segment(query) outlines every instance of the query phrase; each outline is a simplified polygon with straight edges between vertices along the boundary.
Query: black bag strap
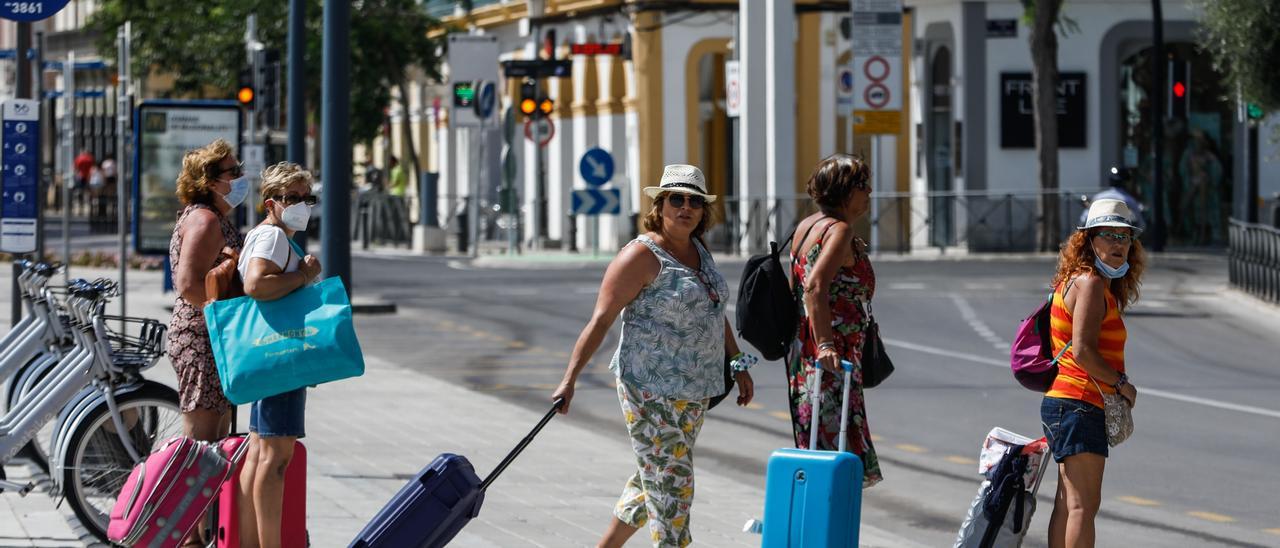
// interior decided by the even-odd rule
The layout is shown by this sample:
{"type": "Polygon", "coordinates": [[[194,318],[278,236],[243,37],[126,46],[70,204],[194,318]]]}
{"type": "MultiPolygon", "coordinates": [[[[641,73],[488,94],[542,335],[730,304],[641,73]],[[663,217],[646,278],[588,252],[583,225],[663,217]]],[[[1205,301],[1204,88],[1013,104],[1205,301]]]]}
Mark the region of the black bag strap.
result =
{"type": "Polygon", "coordinates": [[[521,441],[495,468],[481,483],[479,490],[483,492],[510,464],[532,441],[534,438],[554,416],[564,404],[564,399],[561,398],[554,401],[552,408],[548,411],[534,428],[521,441]]]}

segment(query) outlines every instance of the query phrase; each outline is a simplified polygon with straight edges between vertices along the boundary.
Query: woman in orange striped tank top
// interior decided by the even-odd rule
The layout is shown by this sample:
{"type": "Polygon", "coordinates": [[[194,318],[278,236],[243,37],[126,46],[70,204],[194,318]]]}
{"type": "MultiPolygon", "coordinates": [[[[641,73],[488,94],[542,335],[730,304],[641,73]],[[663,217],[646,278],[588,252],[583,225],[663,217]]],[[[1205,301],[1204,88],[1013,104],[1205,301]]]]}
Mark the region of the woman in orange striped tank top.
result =
{"type": "Polygon", "coordinates": [[[1127,333],[1121,313],[1136,300],[1145,259],[1130,209],[1120,200],[1097,200],[1090,206],[1086,223],[1063,244],[1054,281],[1055,290],[1052,307],[1051,336],[1055,355],[1061,353],[1058,376],[1043,400],[1041,411],[1043,427],[1058,466],[1059,480],[1048,536],[1050,548],[1094,546],[1095,535],[1094,520],[1100,506],[1102,479],[1109,448],[1101,393],[1120,393],[1132,407],[1138,392],[1125,374],[1124,347],[1127,333]]]}

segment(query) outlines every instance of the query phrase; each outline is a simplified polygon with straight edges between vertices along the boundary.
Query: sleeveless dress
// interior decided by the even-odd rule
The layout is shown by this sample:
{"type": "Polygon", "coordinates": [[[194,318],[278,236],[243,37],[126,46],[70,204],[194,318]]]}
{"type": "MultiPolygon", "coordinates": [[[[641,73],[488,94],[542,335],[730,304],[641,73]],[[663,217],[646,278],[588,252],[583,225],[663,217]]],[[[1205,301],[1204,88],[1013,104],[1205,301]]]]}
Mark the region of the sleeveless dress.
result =
{"type": "MultiPolygon", "coordinates": [[[[875,277],[870,260],[859,240],[854,248],[855,262],[853,266],[840,266],[829,288],[829,301],[832,317],[835,351],[843,358],[855,364],[848,402],[849,416],[847,436],[847,450],[859,456],[864,465],[863,488],[870,487],[883,479],[867,425],[860,364],[864,330],[869,324],[861,302],[870,302],[875,290],[875,277]]],[[[817,242],[803,255],[792,255],[792,274],[800,318],[797,339],[788,358],[789,401],[796,447],[808,450],[812,415],[810,388],[812,383],[810,377],[815,371],[818,349],[803,302],[803,287],[821,253],[828,226],[823,228],[817,242]]],[[[817,450],[834,450],[838,448],[841,414],[840,403],[843,397],[844,376],[824,372],[822,379],[817,450]]]]}
{"type": "MultiPolygon", "coordinates": [[[[232,405],[223,393],[213,357],[210,340],[202,310],[203,303],[195,304],[189,303],[179,294],[176,299],[167,337],[167,350],[170,361],[177,375],[181,412],[189,412],[201,409],[220,413],[231,409],[232,405]]],[[[180,263],[183,239],[182,228],[188,215],[196,209],[205,209],[214,212],[218,217],[225,246],[239,252],[243,246],[242,236],[231,221],[212,207],[202,204],[190,204],[180,213],[173,232],[169,249],[172,275],[176,276],[176,271],[180,263]]],[[[220,253],[213,263],[201,269],[206,272],[229,258],[220,253]]]]}

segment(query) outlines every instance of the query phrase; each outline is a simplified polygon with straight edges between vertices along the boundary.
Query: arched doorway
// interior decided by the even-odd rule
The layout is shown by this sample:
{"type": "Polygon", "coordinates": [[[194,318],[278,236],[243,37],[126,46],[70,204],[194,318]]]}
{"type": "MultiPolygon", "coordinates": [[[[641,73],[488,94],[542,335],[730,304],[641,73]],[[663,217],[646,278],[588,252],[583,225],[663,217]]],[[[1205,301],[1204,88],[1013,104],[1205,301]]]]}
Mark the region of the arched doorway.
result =
{"type": "MultiPolygon", "coordinates": [[[[1212,67],[1212,60],[1189,42],[1165,45],[1168,80],[1163,90],[1165,105],[1163,198],[1160,202],[1168,232],[1168,243],[1176,245],[1219,245],[1225,242],[1227,221],[1231,208],[1234,137],[1234,104],[1224,99],[1234,94],[1221,86],[1222,78],[1212,67]]],[[[1146,48],[1122,58],[1120,79],[1121,125],[1120,151],[1123,165],[1134,172],[1130,190],[1144,205],[1147,224],[1152,225],[1157,205],[1154,196],[1154,170],[1151,142],[1153,122],[1150,104],[1152,49],[1146,48]]]]}
{"type": "MultiPolygon", "coordinates": [[[[927,134],[928,166],[927,181],[929,193],[953,191],[952,140],[952,57],[949,47],[943,46],[935,50],[930,65],[930,97],[927,134]]],[[[931,195],[928,202],[930,246],[954,246],[954,225],[952,213],[954,198],[948,195],[941,196],[931,195]]]]}

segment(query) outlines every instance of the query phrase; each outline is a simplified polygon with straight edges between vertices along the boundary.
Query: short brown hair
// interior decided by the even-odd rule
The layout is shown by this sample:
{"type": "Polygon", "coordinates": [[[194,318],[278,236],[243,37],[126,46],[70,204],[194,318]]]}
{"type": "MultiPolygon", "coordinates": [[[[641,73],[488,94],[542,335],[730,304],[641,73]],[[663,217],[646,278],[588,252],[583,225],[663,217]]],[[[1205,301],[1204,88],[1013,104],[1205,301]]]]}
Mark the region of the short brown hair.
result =
{"type": "Polygon", "coordinates": [[[838,209],[845,206],[853,190],[867,190],[870,170],[863,158],[845,154],[834,154],[822,160],[813,171],[806,185],[807,193],[821,208],[838,209]]]}
{"type": "Polygon", "coordinates": [[[303,182],[310,186],[313,180],[312,173],[295,163],[287,162],[281,162],[265,168],[261,174],[261,195],[264,200],[278,196],[295,183],[303,182]]]}
{"type": "Polygon", "coordinates": [[[188,151],[183,157],[181,170],[176,181],[177,196],[184,205],[201,204],[213,206],[214,202],[213,184],[216,177],[219,163],[233,155],[234,151],[230,143],[220,138],[203,147],[188,151]]]}
{"type": "MultiPolygon", "coordinates": [[[[646,231],[662,233],[662,216],[661,211],[666,198],[671,192],[663,192],[654,198],[651,209],[644,215],[642,226],[646,231]]],[[[706,230],[715,224],[714,211],[710,203],[706,203],[703,207],[703,216],[691,234],[693,238],[701,239],[706,230]]]]}

